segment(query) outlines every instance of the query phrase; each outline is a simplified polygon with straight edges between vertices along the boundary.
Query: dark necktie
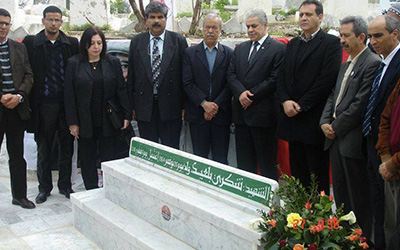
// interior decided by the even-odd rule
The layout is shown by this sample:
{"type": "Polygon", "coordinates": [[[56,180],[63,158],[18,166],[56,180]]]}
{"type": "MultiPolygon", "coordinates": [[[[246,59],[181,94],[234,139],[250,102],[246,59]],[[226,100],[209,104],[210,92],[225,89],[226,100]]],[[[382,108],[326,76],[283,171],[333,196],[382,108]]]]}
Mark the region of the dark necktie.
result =
{"type": "Polygon", "coordinates": [[[364,136],[368,135],[370,133],[371,129],[371,117],[374,106],[375,101],[380,84],[379,84],[385,64],[382,61],[378,69],[377,74],[374,80],[371,90],[364,118],[363,123],[362,132],[364,136]]]}
{"type": "Polygon", "coordinates": [[[153,41],[154,41],[153,45],[152,62],[152,74],[153,90],[153,94],[157,95],[158,93],[159,78],[160,72],[161,62],[161,58],[160,51],[158,47],[158,41],[162,38],[158,37],[153,37],[153,41]]]}
{"type": "Polygon", "coordinates": [[[253,49],[248,60],[248,62],[250,65],[255,56],[257,52],[257,46],[259,45],[258,41],[256,42],[254,42],[253,45],[253,49]]]}

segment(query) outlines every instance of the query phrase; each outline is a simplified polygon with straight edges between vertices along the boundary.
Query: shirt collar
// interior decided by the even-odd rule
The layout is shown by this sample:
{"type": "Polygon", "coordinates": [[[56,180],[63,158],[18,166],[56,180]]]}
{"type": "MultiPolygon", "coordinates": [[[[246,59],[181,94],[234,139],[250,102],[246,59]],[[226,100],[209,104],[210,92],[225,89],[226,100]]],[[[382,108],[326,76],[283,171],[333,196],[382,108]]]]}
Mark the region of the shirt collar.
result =
{"type": "Polygon", "coordinates": [[[304,32],[303,31],[299,37],[303,42],[308,42],[312,40],[317,34],[320,30],[320,28],[318,28],[318,30],[312,34],[309,38],[306,38],[306,36],[304,32]]]}
{"type": "Polygon", "coordinates": [[[214,49],[217,49],[218,51],[219,46],[219,42],[217,42],[213,48],[209,48],[203,40],[204,51],[205,50],[207,49],[211,51],[214,49]]]}
{"type": "MultiPolygon", "coordinates": [[[[266,35],[261,38],[261,39],[257,41],[259,44],[260,45],[262,45],[269,35],[267,32],[266,35]]],[[[251,43],[254,44],[254,43],[255,42],[251,43]]]]}
{"type": "Polygon", "coordinates": [[[4,42],[0,43],[0,45],[3,45],[7,43],[8,41],[8,36],[7,36],[4,42]]]}
{"type": "Polygon", "coordinates": [[[347,62],[351,62],[351,63],[355,64],[359,57],[368,47],[369,46],[365,46],[364,49],[357,54],[356,57],[352,58],[351,59],[351,55],[348,57],[347,62]]]}
{"type": "MultiPolygon", "coordinates": [[[[48,37],[46,35],[44,36],[45,42],[51,42],[50,38],[49,40],[48,37]]],[[[60,42],[60,35],[58,35],[55,41],[56,42],[60,42]]],[[[56,44],[54,43],[53,43],[51,44],[56,44]]]]}
{"type": "Polygon", "coordinates": [[[400,42],[395,48],[387,57],[383,59],[383,63],[384,62],[386,66],[389,65],[394,56],[400,48],[400,42]]]}
{"type": "MultiPolygon", "coordinates": [[[[159,36],[157,37],[160,37],[161,40],[164,41],[165,35],[165,29],[164,32],[159,36]]],[[[154,37],[155,37],[157,36],[153,36],[149,30],[150,37],[150,41],[152,41],[154,37]]]]}

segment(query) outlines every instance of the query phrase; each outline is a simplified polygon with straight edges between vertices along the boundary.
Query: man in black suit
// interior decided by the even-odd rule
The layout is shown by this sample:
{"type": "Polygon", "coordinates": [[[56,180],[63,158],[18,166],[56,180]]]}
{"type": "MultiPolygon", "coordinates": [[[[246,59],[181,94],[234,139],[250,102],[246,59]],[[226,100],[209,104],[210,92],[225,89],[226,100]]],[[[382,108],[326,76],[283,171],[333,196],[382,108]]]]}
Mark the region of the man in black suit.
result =
{"type": "Polygon", "coordinates": [[[370,42],[377,54],[381,54],[383,61],[382,67],[378,70],[369,97],[363,120],[363,134],[366,138],[366,142],[368,161],[367,165],[371,192],[371,201],[373,205],[373,212],[375,219],[375,249],[385,249],[385,236],[388,242],[396,227],[396,215],[395,215],[398,190],[392,190],[391,184],[395,189],[397,185],[395,181],[384,182],[379,172],[379,167],[380,163],[390,160],[390,156],[384,155],[379,159],[375,148],[378,138],[381,115],[386,105],[388,98],[400,77],[400,47],[398,38],[400,25],[399,21],[395,17],[388,15],[376,17],[370,24],[368,28],[368,32],[370,37],[370,42]]]}
{"type": "Polygon", "coordinates": [[[227,158],[229,145],[231,117],[231,93],[228,86],[226,73],[228,68],[233,51],[228,47],[217,42],[222,29],[222,19],[217,15],[213,14],[209,14],[204,17],[203,30],[204,39],[199,45],[187,48],[185,52],[183,67],[183,83],[184,89],[188,97],[185,103],[185,119],[189,122],[194,154],[207,158],[211,147],[212,159],[221,163],[228,164],[227,158]]]}
{"type": "Polygon", "coordinates": [[[133,118],[138,121],[140,137],[156,142],[160,140],[162,144],[176,148],[179,148],[180,133],[182,125],[184,93],[182,83],[182,66],[184,50],[187,48],[187,43],[185,38],[179,34],[165,30],[168,9],[165,4],[158,2],[152,2],[147,5],[145,10],[146,22],[149,31],[135,36],[131,41],[129,55],[128,88],[133,107],[133,118]]]}
{"type": "Polygon", "coordinates": [[[292,175],[300,179],[301,183],[307,187],[310,183],[310,177],[313,172],[319,183],[319,189],[329,193],[329,153],[323,149],[324,136],[319,126],[319,121],[326,101],[335,83],[340,68],[342,52],[339,39],[324,32],[320,27],[323,17],[323,5],[318,1],[312,0],[302,2],[299,10],[300,14],[299,21],[303,33],[298,37],[292,39],[288,44],[284,60],[278,78],[278,87],[279,102],[282,106],[277,129],[277,137],[289,142],[290,166],[292,175]]]}
{"type": "Polygon", "coordinates": [[[29,63],[27,50],[25,46],[8,38],[8,34],[11,26],[11,14],[6,10],[1,8],[0,11],[0,148],[5,134],[7,138],[7,149],[9,156],[10,179],[12,196],[12,204],[17,205],[29,209],[35,208],[35,204],[27,199],[26,163],[23,156],[24,120],[29,119],[30,113],[29,102],[27,98],[33,85],[33,75],[29,63]]]}
{"type": "Polygon", "coordinates": [[[341,21],[340,34],[341,43],[346,52],[350,54],[348,60],[342,64],[336,83],[336,87],[330,95],[327,101],[320,120],[321,128],[326,137],[325,142],[325,150],[330,149],[330,153],[332,164],[332,174],[335,203],[339,206],[344,203],[344,212],[347,213],[354,211],[358,222],[363,231],[363,235],[369,239],[371,238],[372,220],[369,198],[370,193],[367,185],[368,175],[366,165],[366,158],[362,151],[362,123],[364,110],[367,102],[370,90],[380,63],[380,58],[375,54],[366,46],[367,36],[367,23],[361,16],[348,16],[341,21]],[[364,186],[363,192],[360,192],[360,186],[364,186]]]}
{"type": "Polygon", "coordinates": [[[238,45],[234,51],[228,73],[228,77],[229,85],[234,97],[232,112],[235,131],[237,162],[239,168],[250,172],[257,173],[257,163],[262,175],[277,180],[276,157],[277,141],[275,137],[276,118],[275,115],[275,96],[277,76],[285,51],[285,45],[274,40],[268,35],[267,30],[268,25],[266,13],[258,8],[247,13],[245,20],[250,41],[244,42],[238,45]]]}
{"type": "Polygon", "coordinates": [[[39,185],[39,193],[36,198],[36,203],[39,204],[46,201],[53,187],[51,170],[53,169],[51,163],[53,143],[56,137],[59,146],[58,157],[57,156],[59,172],[58,184],[59,192],[69,198],[70,194],[74,192],[71,187],[72,158],[73,152],[73,143],[74,137],[70,135],[66,120],[64,106],[64,82],[66,66],[69,58],[79,53],[79,43],[77,39],[64,34],[60,29],[63,22],[61,10],[55,6],[50,6],[44,9],[42,21],[45,29],[34,36],[32,35],[26,37],[23,41],[27,48],[30,62],[34,76],[34,85],[30,98],[32,105],[32,116],[29,122],[28,131],[35,133],[35,139],[38,149],[37,174],[39,185]]]}

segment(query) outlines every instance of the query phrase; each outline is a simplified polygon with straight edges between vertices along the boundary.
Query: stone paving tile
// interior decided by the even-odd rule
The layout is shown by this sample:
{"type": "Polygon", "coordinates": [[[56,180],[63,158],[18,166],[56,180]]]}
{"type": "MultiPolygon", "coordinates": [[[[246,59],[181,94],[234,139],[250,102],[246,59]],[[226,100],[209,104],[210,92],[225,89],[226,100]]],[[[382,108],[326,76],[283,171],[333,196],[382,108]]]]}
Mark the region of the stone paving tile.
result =
{"type": "MultiPolygon", "coordinates": [[[[54,203],[56,204],[52,204],[47,207],[51,209],[56,213],[59,214],[63,214],[72,212],[72,210],[71,206],[69,206],[63,203],[54,203]]],[[[71,203],[69,202],[68,202],[69,204],[71,203]]]]}
{"type": "Polygon", "coordinates": [[[0,227],[0,250],[9,250],[13,249],[17,250],[24,249],[29,249],[31,248],[22,241],[11,231],[10,231],[8,227],[0,227]]]}
{"type": "Polygon", "coordinates": [[[69,226],[73,226],[73,222],[74,218],[72,211],[71,212],[62,214],[55,215],[47,217],[44,217],[43,220],[51,226],[56,228],[69,226]]]}
{"type": "Polygon", "coordinates": [[[17,215],[18,214],[12,213],[6,213],[2,212],[0,215],[0,220],[5,224],[10,225],[18,223],[23,222],[22,218],[17,215]]]}
{"type": "Polygon", "coordinates": [[[41,218],[35,218],[29,221],[26,221],[10,225],[10,229],[16,234],[21,236],[26,235],[32,234],[40,232],[47,230],[51,228],[52,227],[41,218]]]}
{"type": "Polygon", "coordinates": [[[29,221],[36,218],[44,218],[50,216],[58,214],[50,208],[46,206],[38,206],[34,209],[23,209],[23,211],[21,211],[17,212],[17,215],[24,221],[29,221]]]}

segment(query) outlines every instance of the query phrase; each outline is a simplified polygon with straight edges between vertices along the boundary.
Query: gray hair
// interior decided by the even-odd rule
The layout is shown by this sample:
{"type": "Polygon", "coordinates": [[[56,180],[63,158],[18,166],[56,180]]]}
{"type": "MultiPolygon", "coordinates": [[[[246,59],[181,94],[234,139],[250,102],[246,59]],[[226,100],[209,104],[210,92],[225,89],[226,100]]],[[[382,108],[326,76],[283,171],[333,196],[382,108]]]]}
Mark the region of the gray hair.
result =
{"type": "Polygon", "coordinates": [[[249,11],[248,11],[245,16],[245,20],[246,20],[253,17],[258,17],[259,20],[261,24],[263,24],[268,21],[266,13],[261,9],[254,9],[249,11]]]}
{"type": "MultiPolygon", "coordinates": [[[[390,33],[391,33],[396,29],[400,32],[400,23],[395,17],[388,15],[384,15],[385,21],[386,22],[385,29],[390,33]]],[[[398,34],[400,35],[400,33],[398,34]]]]}
{"type": "Polygon", "coordinates": [[[146,6],[145,10],[145,14],[146,18],[148,18],[150,13],[161,13],[163,14],[165,18],[167,18],[168,12],[168,8],[164,3],[158,2],[151,2],[146,6]]]}
{"type": "Polygon", "coordinates": [[[341,26],[343,25],[352,23],[353,24],[353,28],[352,29],[355,34],[356,37],[359,37],[360,34],[364,33],[365,35],[364,43],[366,43],[367,39],[368,31],[368,25],[364,18],[363,18],[360,16],[348,16],[341,20],[340,24],[341,26]]]}
{"type": "Polygon", "coordinates": [[[206,19],[210,19],[217,18],[219,20],[220,24],[220,28],[222,28],[223,24],[223,21],[219,15],[214,13],[211,13],[207,14],[204,18],[204,22],[206,19]]]}

